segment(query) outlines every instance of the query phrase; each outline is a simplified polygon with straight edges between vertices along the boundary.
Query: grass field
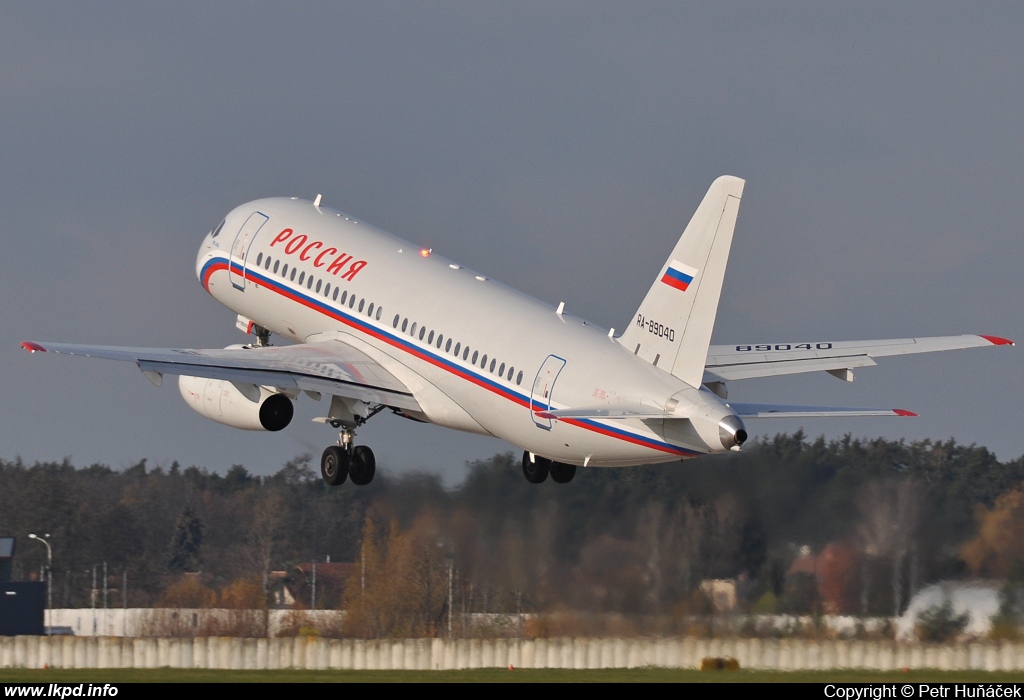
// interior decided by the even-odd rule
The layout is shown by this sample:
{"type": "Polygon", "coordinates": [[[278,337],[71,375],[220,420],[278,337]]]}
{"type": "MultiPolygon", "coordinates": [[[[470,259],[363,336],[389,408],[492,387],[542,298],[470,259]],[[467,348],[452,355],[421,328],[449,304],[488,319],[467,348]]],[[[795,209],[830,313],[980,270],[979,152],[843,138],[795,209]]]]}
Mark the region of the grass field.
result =
{"type": "Polygon", "coordinates": [[[720,682],[732,683],[753,682],[800,682],[819,683],[840,682],[937,683],[966,682],[1007,683],[1024,681],[1021,673],[972,671],[935,671],[925,670],[905,672],[838,671],[775,672],[763,671],[703,671],[656,668],[589,670],[567,670],[559,669],[525,670],[484,669],[457,671],[330,671],[278,670],[258,671],[162,668],[158,669],[48,669],[44,670],[0,669],[0,683],[44,682],[67,683],[79,682],[96,683],[180,682],[203,683],[226,682],[248,683],[345,682],[417,682],[461,682],[484,683],[534,682],[667,683],[720,682]]]}

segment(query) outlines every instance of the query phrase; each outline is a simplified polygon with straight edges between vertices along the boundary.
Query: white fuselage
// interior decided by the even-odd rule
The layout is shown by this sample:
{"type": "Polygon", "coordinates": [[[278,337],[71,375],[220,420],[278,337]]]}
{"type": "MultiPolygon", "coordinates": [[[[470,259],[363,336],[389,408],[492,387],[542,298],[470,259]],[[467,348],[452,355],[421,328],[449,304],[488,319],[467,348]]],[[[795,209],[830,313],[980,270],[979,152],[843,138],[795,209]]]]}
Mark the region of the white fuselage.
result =
{"type": "Polygon", "coordinates": [[[277,334],[298,343],[337,338],[361,350],[409,387],[423,411],[419,417],[446,427],[493,435],[546,458],[580,465],[623,466],[666,461],[724,451],[715,426],[733,411],[707,390],[693,387],[636,356],[601,329],[530,297],[329,208],[298,199],[276,198],[253,201],[234,209],[217,232],[206,236],[197,258],[197,276],[219,302],[277,334]],[[621,404],[644,405],[657,413],[673,406],[681,419],[545,418],[536,411],[621,404]]]}

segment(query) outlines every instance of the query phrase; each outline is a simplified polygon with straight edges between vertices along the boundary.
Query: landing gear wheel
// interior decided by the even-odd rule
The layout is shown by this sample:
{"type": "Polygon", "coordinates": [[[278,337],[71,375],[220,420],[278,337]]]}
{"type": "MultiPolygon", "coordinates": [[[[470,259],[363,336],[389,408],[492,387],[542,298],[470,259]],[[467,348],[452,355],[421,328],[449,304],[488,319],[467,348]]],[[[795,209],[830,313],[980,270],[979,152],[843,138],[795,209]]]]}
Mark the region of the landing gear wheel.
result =
{"type": "Polygon", "coordinates": [[[558,483],[569,483],[574,477],[577,469],[576,465],[556,462],[552,462],[549,469],[552,480],[558,483]]]}
{"type": "Polygon", "coordinates": [[[548,476],[551,461],[535,454],[533,461],[531,461],[529,452],[524,452],[522,463],[523,473],[528,482],[536,484],[544,482],[548,476]]]}
{"type": "Polygon", "coordinates": [[[332,445],[325,449],[322,456],[321,463],[321,472],[324,482],[331,486],[336,486],[344,483],[349,474],[349,457],[345,450],[338,446],[332,445]]]}
{"type": "Polygon", "coordinates": [[[373,480],[375,473],[375,458],[373,452],[369,447],[360,445],[354,448],[349,466],[349,474],[353,483],[360,486],[369,484],[373,480]]]}

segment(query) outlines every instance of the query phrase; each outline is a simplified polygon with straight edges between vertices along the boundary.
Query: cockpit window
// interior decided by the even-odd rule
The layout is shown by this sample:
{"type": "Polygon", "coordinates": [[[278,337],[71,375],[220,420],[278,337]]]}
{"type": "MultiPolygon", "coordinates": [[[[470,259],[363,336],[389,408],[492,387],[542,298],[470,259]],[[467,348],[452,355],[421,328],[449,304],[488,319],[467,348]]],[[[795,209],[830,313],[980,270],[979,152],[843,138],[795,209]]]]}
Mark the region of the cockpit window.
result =
{"type": "Polygon", "coordinates": [[[211,238],[216,238],[221,231],[224,225],[226,220],[222,220],[218,226],[211,232],[211,238]]]}

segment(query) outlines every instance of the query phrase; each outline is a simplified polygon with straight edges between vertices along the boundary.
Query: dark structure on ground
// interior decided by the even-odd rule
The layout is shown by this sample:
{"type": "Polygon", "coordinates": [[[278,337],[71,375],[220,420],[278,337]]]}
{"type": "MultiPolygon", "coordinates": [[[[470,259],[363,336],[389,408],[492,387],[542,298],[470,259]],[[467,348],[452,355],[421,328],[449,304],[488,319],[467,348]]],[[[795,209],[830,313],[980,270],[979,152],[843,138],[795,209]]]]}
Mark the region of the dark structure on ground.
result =
{"type": "Polygon", "coordinates": [[[44,582],[16,582],[0,584],[0,636],[33,635],[45,635],[44,616],[46,597],[46,588],[44,582]]]}
{"type": "Polygon", "coordinates": [[[0,636],[33,635],[45,635],[44,618],[46,599],[46,584],[42,582],[10,582],[12,563],[15,547],[15,538],[0,538],[0,636]]]}

